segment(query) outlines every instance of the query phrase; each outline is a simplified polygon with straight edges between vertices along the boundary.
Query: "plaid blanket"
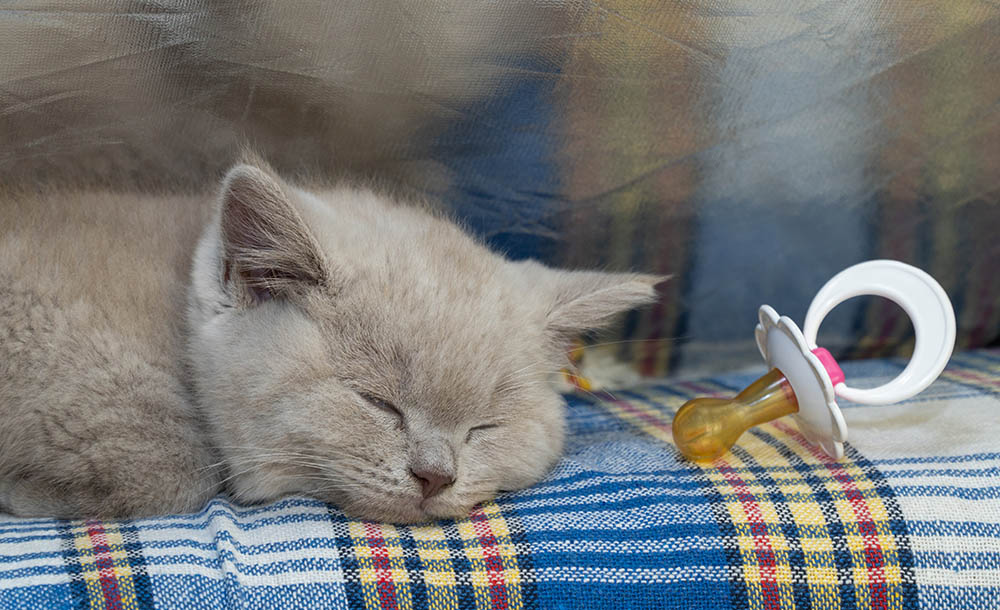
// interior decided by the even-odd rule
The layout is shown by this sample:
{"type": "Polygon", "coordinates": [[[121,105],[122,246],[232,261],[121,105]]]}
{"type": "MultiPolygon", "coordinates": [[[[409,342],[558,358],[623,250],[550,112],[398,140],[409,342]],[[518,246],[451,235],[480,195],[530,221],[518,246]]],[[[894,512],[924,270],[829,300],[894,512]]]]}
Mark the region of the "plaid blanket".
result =
{"type": "MultiPolygon", "coordinates": [[[[761,371],[688,382],[652,384],[612,394],[567,397],[571,435],[565,459],[543,483],[479,507],[468,519],[411,527],[350,520],[330,506],[304,498],[289,498],[264,507],[238,507],[219,497],[197,514],[120,522],[29,520],[0,517],[0,607],[5,608],[501,608],[879,608],[998,608],[1000,596],[1000,350],[959,354],[938,383],[905,404],[879,407],[843,405],[852,433],[845,460],[835,463],[807,445],[789,420],[767,424],[743,436],[735,450],[710,465],[682,462],[671,444],[670,423],[673,412],[692,395],[734,393],[761,371]]],[[[879,383],[899,372],[902,362],[869,361],[844,365],[848,378],[858,385],[879,383]]]]}

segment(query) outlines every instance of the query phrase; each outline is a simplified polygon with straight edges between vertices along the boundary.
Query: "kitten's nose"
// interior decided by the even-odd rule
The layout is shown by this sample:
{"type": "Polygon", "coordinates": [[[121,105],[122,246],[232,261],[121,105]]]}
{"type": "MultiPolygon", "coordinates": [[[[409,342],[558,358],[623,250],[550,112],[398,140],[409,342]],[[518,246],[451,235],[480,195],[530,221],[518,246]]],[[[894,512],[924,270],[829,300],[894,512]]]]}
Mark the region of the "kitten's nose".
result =
{"type": "Polygon", "coordinates": [[[435,469],[425,468],[411,469],[411,474],[419,480],[422,486],[422,494],[425,499],[435,496],[439,493],[446,487],[454,483],[455,479],[453,473],[446,473],[435,469]]]}

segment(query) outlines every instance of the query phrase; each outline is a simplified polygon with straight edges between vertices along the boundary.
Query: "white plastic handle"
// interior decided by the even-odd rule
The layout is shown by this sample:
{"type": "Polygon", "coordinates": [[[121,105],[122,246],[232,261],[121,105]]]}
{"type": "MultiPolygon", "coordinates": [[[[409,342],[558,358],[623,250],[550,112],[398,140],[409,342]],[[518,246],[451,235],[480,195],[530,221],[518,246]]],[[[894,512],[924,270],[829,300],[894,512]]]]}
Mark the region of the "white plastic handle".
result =
{"type": "Polygon", "coordinates": [[[889,383],[872,389],[854,389],[841,382],[834,387],[835,394],[853,402],[872,405],[888,404],[904,400],[920,392],[933,382],[945,368],[954,347],[956,326],[953,308],[945,291],[930,275],[915,267],[893,260],[874,260],[855,265],[839,273],[826,283],[813,300],[806,315],[803,335],[810,348],[815,350],[818,329],[825,316],[837,305],[852,297],[864,295],[878,295],[893,301],[903,308],[910,318],[916,335],[914,351],[911,359],[903,371],[889,383]]]}

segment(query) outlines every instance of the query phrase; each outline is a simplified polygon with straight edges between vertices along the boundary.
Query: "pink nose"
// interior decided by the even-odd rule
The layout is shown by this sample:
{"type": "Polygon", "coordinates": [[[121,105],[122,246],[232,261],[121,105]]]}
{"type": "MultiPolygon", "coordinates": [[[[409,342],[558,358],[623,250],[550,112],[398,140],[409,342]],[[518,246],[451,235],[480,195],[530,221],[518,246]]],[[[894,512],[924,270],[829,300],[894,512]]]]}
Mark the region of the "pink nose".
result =
{"type": "Polygon", "coordinates": [[[429,469],[411,469],[411,474],[420,481],[422,488],[422,494],[425,499],[435,496],[439,493],[446,487],[454,483],[455,479],[452,474],[429,469]]]}

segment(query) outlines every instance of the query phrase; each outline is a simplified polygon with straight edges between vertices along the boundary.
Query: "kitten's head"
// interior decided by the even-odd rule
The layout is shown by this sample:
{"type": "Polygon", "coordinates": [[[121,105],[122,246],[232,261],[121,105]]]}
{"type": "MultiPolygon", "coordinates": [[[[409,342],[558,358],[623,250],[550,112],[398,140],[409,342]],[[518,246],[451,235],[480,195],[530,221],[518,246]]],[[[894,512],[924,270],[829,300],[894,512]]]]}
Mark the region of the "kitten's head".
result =
{"type": "Polygon", "coordinates": [[[520,489],[539,480],[560,456],[563,439],[563,404],[548,380],[564,363],[566,341],[579,331],[604,325],[618,312],[652,300],[658,276],[557,271],[535,263],[512,263],[482,247],[452,224],[416,208],[397,205],[371,191],[347,188],[313,193],[290,186],[262,168],[240,164],[225,177],[219,211],[199,245],[192,276],[190,356],[199,395],[210,423],[214,442],[229,466],[229,489],[238,500],[263,501],[287,493],[305,493],[336,504],[352,515],[369,519],[408,522],[465,515],[477,503],[491,498],[500,490],[520,489]]]}

